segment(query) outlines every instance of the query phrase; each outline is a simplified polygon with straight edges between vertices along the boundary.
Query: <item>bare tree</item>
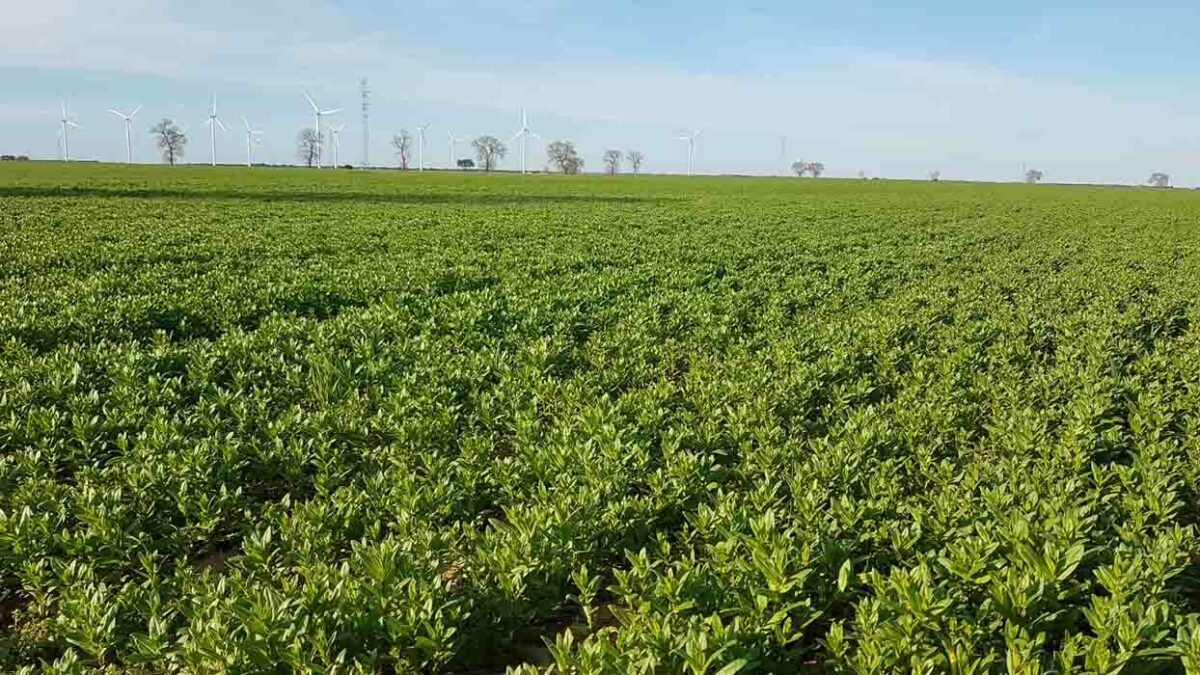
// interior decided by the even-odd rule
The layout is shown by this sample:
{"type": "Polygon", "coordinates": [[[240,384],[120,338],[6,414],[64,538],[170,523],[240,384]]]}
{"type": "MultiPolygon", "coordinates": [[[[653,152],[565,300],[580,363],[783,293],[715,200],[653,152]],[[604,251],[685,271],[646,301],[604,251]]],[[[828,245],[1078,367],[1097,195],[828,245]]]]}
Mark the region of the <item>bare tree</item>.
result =
{"type": "Polygon", "coordinates": [[[803,177],[807,173],[808,169],[808,165],[804,162],[801,159],[792,163],[791,166],[792,171],[799,177],[803,177]]]}
{"type": "Polygon", "coordinates": [[[578,154],[573,142],[557,140],[550,143],[547,147],[547,155],[550,165],[565,174],[577,174],[583,166],[583,161],[578,154]]]}
{"type": "Polygon", "coordinates": [[[866,180],[869,178],[868,177],[865,171],[860,170],[858,173],[858,176],[860,180],[866,180]]]}
{"type": "Polygon", "coordinates": [[[507,148],[503,142],[492,136],[486,135],[478,138],[472,141],[472,147],[475,151],[480,165],[482,169],[489,172],[493,170],[498,162],[506,156],[507,152],[507,148]]]}
{"type": "Polygon", "coordinates": [[[297,136],[297,150],[300,161],[304,163],[307,167],[312,168],[317,162],[319,158],[323,139],[323,134],[319,134],[314,128],[303,128],[297,136]]]}
{"type": "Polygon", "coordinates": [[[619,173],[623,157],[621,151],[617,150],[607,150],[604,154],[603,160],[605,165],[605,172],[611,175],[619,173]]]}
{"type": "Polygon", "coordinates": [[[185,134],[171,119],[165,118],[152,127],[151,131],[156,138],[156,145],[162,154],[163,160],[173,165],[184,155],[187,139],[185,134]]]}
{"type": "Polygon", "coordinates": [[[392,139],[391,144],[395,150],[400,170],[408,170],[411,157],[412,145],[412,135],[406,130],[402,130],[399,134],[395,134],[392,139]]]}
{"type": "Polygon", "coordinates": [[[1162,172],[1155,172],[1150,177],[1147,182],[1148,185],[1158,188],[1166,188],[1170,187],[1170,175],[1162,172]]]}
{"type": "Polygon", "coordinates": [[[941,175],[939,170],[935,170],[930,172],[929,177],[930,181],[935,182],[939,182],[941,175]]]}
{"type": "Polygon", "coordinates": [[[1043,171],[1035,169],[1031,169],[1025,172],[1025,182],[1029,184],[1036,184],[1041,182],[1045,176],[1043,171]]]}
{"type": "Polygon", "coordinates": [[[812,162],[805,165],[805,169],[815,178],[819,178],[825,170],[824,164],[820,162],[812,162]]]}
{"type": "Polygon", "coordinates": [[[631,165],[632,171],[635,175],[639,173],[641,166],[644,161],[645,157],[642,152],[635,150],[630,150],[626,152],[626,158],[631,165]]]}

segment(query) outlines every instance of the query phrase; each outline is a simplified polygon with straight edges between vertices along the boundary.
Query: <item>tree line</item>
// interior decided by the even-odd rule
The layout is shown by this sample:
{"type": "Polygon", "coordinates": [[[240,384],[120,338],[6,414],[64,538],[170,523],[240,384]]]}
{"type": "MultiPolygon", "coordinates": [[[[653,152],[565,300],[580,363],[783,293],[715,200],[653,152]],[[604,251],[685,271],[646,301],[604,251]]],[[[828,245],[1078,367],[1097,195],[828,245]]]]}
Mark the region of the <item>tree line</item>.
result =
{"type": "MultiPolygon", "coordinates": [[[[171,119],[165,118],[150,128],[164,162],[174,165],[184,157],[188,140],[184,131],[171,119]]],[[[491,172],[508,153],[507,145],[495,136],[483,135],[473,140],[471,144],[476,159],[459,159],[456,166],[461,169],[477,168],[491,172]]],[[[548,166],[563,174],[576,174],[582,171],[584,163],[572,141],[556,140],[546,146],[548,166]]],[[[621,173],[626,163],[634,174],[639,174],[646,155],[636,150],[623,151],[610,149],[604,152],[602,159],[605,173],[612,175],[621,173]]],[[[297,135],[297,154],[301,163],[311,168],[318,160],[325,135],[312,128],[304,128],[297,135]]],[[[414,137],[405,129],[391,139],[399,168],[409,169],[414,137]]],[[[807,162],[802,160],[792,163],[791,169],[799,178],[808,175],[818,179],[826,170],[822,162],[807,162]]],[[[1148,186],[1161,188],[1170,187],[1171,175],[1155,171],[1145,182],[1148,186]]],[[[1046,174],[1037,168],[1024,171],[1023,180],[1029,184],[1041,183],[1046,174]]],[[[942,177],[939,171],[932,171],[929,175],[930,180],[936,182],[942,177]]]]}
{"type": "MultiPolygon", "coordinates": [[[[490,172],[507,156],[508,148],[504,142],[492,135],[483,135],[470,142],[475,155],[475,160],[463,159],[458,161],[457,168],[477,168],[490,172]]],[[[548,144],[546,150],[548,167],[565,174],[576,174],[581,172],[585,163],[573,142],[564,140],[557,140],[548,144]]],[[[620,174],[626,162],[634,174],[639,173],[645,160],[645,154],[637,150],[622,151],[618,150],[606,150],[603,156],[605,172],[609,174],[620,174]]],[[[406,129],[393,136],[391,142],[397,161],[397,166],[402,169],[410,168],[414,137],[406,129]]]]}

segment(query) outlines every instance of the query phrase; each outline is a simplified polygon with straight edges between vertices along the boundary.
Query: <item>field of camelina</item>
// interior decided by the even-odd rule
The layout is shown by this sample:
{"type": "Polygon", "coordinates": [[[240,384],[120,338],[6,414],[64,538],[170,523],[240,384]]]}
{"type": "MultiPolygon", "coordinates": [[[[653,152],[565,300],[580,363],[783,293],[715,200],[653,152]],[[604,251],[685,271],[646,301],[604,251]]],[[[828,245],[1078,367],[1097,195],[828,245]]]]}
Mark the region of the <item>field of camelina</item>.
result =
{"type": "Polygon", "coordinates": [[[2,672],[657,673],[1200,673],[1200,334],[1189,321],[1200,309],[1200,196],[1189,192],[1075,187],[775,179],[549,176],[32,164],[0,166],[0,664],[2,672]]]}

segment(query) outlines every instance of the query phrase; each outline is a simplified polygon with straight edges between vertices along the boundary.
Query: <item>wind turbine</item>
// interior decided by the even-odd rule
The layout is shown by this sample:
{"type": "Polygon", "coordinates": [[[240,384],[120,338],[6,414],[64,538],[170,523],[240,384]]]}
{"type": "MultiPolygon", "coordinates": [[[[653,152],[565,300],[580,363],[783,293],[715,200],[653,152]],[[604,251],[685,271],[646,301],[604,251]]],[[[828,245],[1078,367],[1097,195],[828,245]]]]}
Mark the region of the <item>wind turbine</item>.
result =
{"type": "Polygon", "coordinates": [[[419,146],[418,145],[419,171],[424,171],[423,150],[425,146],[425,132],[431,124],[427,123],[422,125],[417,125],[419,146]]]}
{"type": "Polygon", "coordinates": [[[525,109],[522,107],[521,116],[521,129],[513,136],[513,140],[520,139],[521,143],[521,173],[526,174],[526,153],[527,137],[531,136],[540,139],[541,137],[535,132],[530,129],[525,109]]]}
{"type": "Polygon", "coordinates": [[[456,152],[457,144],[465,140],[455,137],[451,132],[447,131],[447,135],[449,144],[449,150],[450,168],[453,169],[457,167],[457,157],[456,152]]]}
{"type": "Polygon", "coordinates": [[[123,119],[124,123],[126,154],[126,163],[132,163],[131,144],[131,123],[134,116],[143,108],[140,105],[127,115],[115,109],[108,109],[109,112],[123,119]]]}
{"type": "MultiPolygon", "coordinates": [[[[315,129],[318,139],[321,139],[321,119],[326,115],[335,114],[341,112],[341,108],[326,110],[321,110],[307,92],[303,91],[302,93],[310,105],[313,111],[315,120],[315,129]]],[[[317,167],[322,169],[322,145],[318,141],[317,150],[317,167]]]]}
{"type": "Polygon", "coordinates": [[[338,155],[340,144],[340,134],[344,129],[346,125],[344,123],[335,128],[331,128],[330,132],[332,149],[333,149],[333,165],[335,169],[339,166],[338,155]]]}
{"type": "Polygon", "coordinates": [[[787,135],[781,135],[780,140],[781,138],[778,175],[786,175],[787,167],[787,163],[786,159],[787,155],[787,135]]]}
{"type": "Polygon", "coordinates": [[[683,132],[678,137],[679,140],[685,140],[688,144],[688,168],[687,175],[692,177],[693,171],[693,159],[696,140],[699,138],[703,131],[703,130],[693,132],[683,132]]]}
{"type": "Polygon", "coordinates": [[[212,98],[212,106],[210,114],[205,123],[210,126],[211,148],[211,165],[216,167],[216,130],[218,125],[224,133],[228,131],[220,120],[217,114],[217,109],[215,93],[212,98]]]}
{"type": "Polygon", "coordinates": [[[252,167],[252,145],[260,140],[256,137],[262,135],[262,131],[253,129],[247,118],[243,116],[243,120],[246,130],[246,137],[247,167],[252,167]]]}
{"type": "Polygon", "coordinates": [[[61,108],[62,112],[60,120],[62,126],[61,130],[62,154],[63,161],[70,162],[69,145],[69,128],[79,128],[79,125],[74,122],[69,116],[66,102],[63,100],[61,108]]]}

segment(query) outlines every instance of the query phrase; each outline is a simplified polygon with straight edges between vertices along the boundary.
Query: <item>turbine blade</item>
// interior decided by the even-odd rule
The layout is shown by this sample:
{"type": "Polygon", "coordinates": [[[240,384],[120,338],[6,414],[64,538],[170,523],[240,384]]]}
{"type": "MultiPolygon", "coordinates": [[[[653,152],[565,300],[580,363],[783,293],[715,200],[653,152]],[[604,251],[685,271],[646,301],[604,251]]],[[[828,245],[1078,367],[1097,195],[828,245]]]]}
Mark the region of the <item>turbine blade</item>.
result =
{"type": "Polygon", "coordinates": [[[312,108],[315,113],[320,114],[320,110],[308,93],[304,91],[301,92],[312,108]]]}
{"type": "Polygon", "coordinates": [[[213,119],[216,123],[221,129],[222,131],[227,132],[227,129],[219,119],[219,118],[214,117],[213,119]]]}
{"type": "Polygon", "coordinates": [[[131,118],[135,116],[141,110],[143,106],[139,105],[134,111],[130,113],[129,117],[131,118]]]}
{"type": "Polygon", "coordinates": [[[246,117],[244,115],[242,118],[245,126],[248,132],[251,131],[251,126],[246,117]]]}
{"type": "Polygon", "coordinates": [[[126,116],[122,113],[114,109],[108,109],[108,112],[120,117],[125,118],[126,116]]]}
{"type": "Polygon", "coordinates": [[[529,135],[536,139],[541,139],[542,137],[537,133],[532,131],[528,131],[529,135]]]}
{"type": "Polygon", "coordinates": [[[329,114],[334,114],[342,112],[342,108],[336,108],[338,109],[334,109],[323,111],[320,113],[326,115],[329,114]]]}

